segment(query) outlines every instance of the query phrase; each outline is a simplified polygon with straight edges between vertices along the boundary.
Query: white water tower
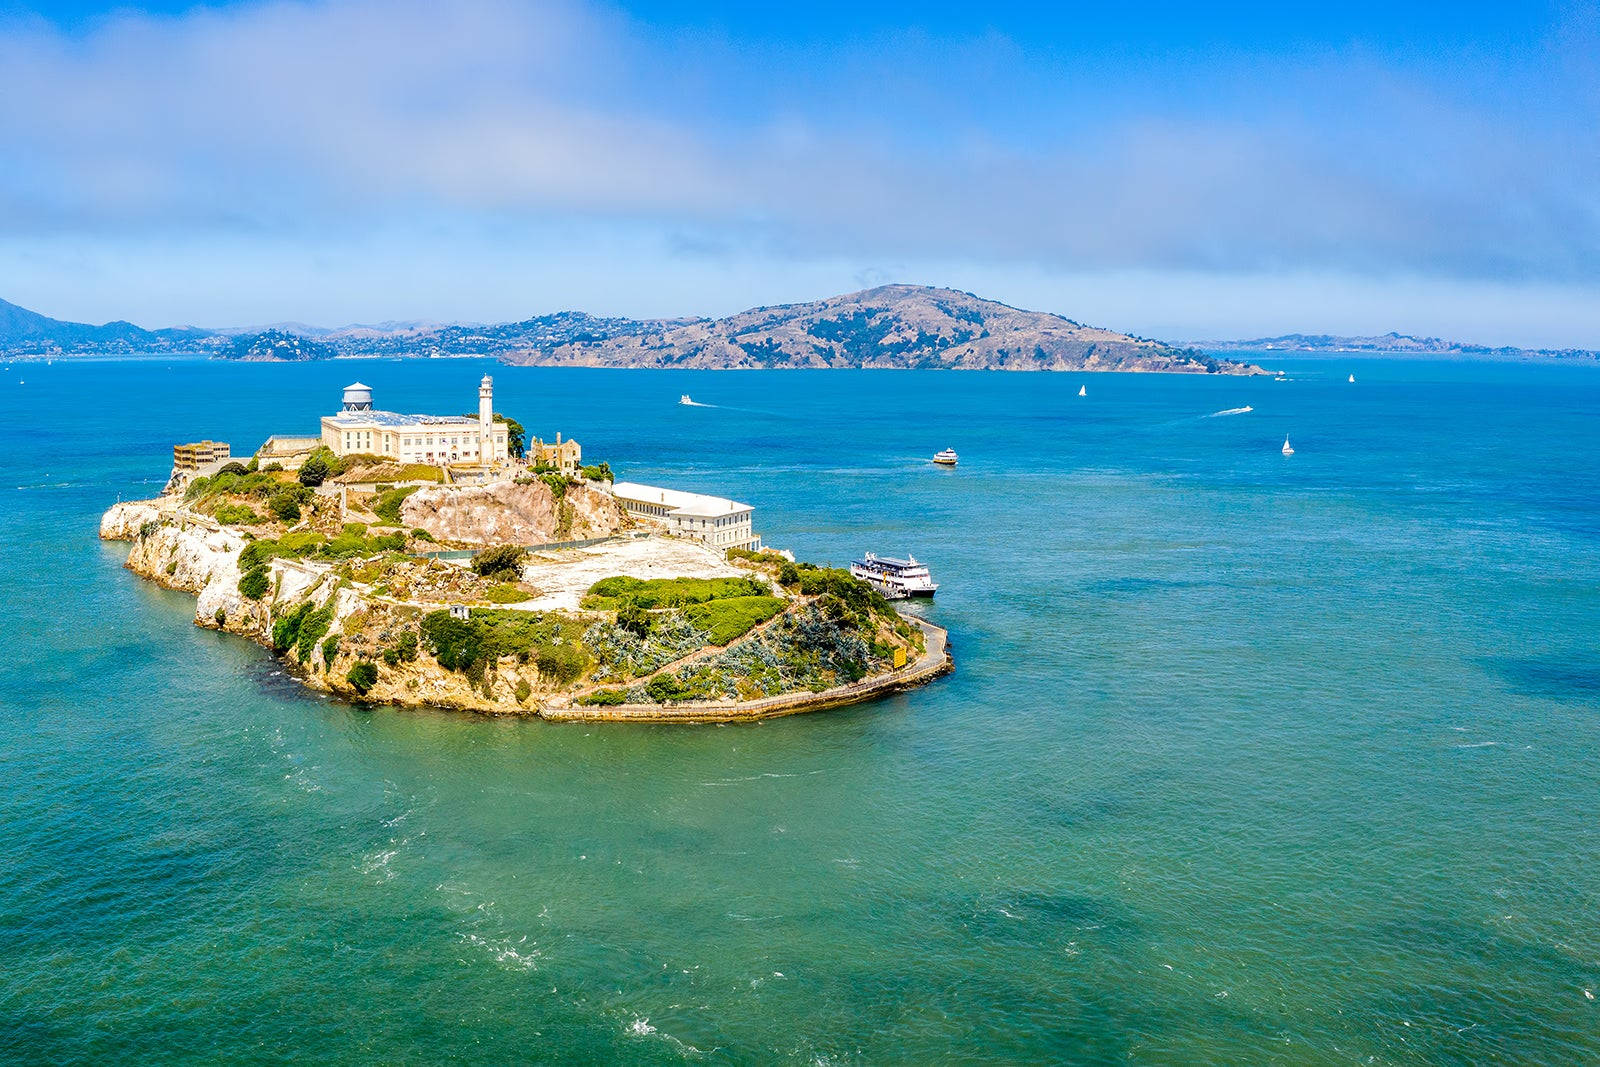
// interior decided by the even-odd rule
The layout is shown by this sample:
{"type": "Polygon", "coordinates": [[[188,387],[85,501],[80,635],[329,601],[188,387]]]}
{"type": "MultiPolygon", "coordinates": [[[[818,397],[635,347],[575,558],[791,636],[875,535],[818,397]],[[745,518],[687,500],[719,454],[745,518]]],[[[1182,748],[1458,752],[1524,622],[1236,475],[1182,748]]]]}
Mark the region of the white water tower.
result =
{"type": "Polygon", "coordinates": [[[373,409],[372,393],[370,387],[357,382],[345,387],[343,394],[343,412],[367,412],[373,409]]]}

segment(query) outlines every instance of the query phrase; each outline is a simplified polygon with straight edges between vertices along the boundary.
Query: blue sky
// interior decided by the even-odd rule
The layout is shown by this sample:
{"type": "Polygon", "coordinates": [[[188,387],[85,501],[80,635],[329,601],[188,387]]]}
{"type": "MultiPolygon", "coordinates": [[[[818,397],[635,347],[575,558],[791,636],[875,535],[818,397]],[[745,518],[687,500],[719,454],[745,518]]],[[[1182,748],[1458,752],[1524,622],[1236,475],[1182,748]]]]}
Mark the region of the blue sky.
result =
{"type": "Polygon", "coordinates": [[[1307,13],[1285,4],[876,4],[635,4],[319,0],[205,5],[0,5],[0,296],[58,317],[156,324],[508,319],[568,308],[620,314],[717,314],[899,281],[946,285],[1151,336],[1182,340],[1300,331],[1425,333],[1495,343],[1600,346],[1600,14],[1595,4],[1343,3],[1307,13]]]}

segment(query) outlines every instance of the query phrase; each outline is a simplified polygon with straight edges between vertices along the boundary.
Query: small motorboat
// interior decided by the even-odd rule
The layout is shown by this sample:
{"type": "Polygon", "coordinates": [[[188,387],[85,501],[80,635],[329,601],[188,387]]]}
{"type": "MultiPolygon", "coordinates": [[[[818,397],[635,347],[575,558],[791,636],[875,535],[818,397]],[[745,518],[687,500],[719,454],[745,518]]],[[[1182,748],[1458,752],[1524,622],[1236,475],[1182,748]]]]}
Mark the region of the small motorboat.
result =
{"type": "Polygon", "coordinates": [[[1281,450],[1283,455],[1288,456],[1294,454],[1294,450],[1291,445],[1287,436],[1286,437],[1281,450]]]}
{"type": "Polygon", "coordinates": [[[953,467],[957,465],[958,461],[958,456],[954,449],[947,448],[934,455],[933,462],[936,464],[953,467]]]}
{"type": "Polygon", "coordinates": [[[694,402],[688,394],[682,394],[678,402],[680,405],[687,406],[693,406],[694,402]]]}

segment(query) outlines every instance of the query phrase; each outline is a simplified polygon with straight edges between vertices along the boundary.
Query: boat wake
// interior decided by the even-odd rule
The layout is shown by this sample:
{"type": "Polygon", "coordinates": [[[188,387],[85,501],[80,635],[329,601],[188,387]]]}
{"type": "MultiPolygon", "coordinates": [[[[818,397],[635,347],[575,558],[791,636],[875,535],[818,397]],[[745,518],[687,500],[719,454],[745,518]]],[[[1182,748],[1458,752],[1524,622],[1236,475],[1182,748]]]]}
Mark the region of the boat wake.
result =
{"type": "Polygon", "coordinates": [[[1211,418],[1238,415],[1249,413],[1253,411],[1253,406],[1246,406],[1221,410],[1213,413],[1207,417],[1211,418]]]}

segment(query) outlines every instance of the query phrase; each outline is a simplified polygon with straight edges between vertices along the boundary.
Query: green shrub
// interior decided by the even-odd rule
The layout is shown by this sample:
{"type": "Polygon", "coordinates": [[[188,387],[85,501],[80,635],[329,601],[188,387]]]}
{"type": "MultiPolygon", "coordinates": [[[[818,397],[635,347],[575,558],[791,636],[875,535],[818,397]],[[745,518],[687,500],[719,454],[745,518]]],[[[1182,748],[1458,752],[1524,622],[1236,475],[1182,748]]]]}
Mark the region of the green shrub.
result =
{"type": "Polygon", "coordinates": [[[515,689],[515,697],[519,703],[524,703],[528,700],[532,693],[532,686],[524,679],[519,679],[515,689]]]}
{"type": "Polygon", "coordinates": [[[267,501],[268,509],[273,516],[281,521],[288,523],[298,522],[302,514],[300,502],[297,496],[286,489],[275,493],[267,501]]]}
{"type": "Polygon", "coordinates": [[[323,641],[322,648],[324,663],[330,668],[337,658],[340,640],[338,635],[330,635],[323,641]]]}
{"type": "Polygon", "coordinates": [[[432,543],[437,543],[436,538],[426,530],[419,528],[411,530],[411,536],[417,540],[432,543]]]}
{"type": "Polygon", "coordinates": [[[733,597],[761,596],[768,592],[767,587],[755,579],[746,577],[706,579],[695,578],[641,579],[623,576],[602,579],[590,587],[584,606],[599,609],[617,609],[624,603],[632,603],[642,608],[674,607],[733,597]]]}
{"type": "Polygon", "coordinates": [[[505,545],[491,547],[480,551],[473,556],[470,563],[471,569],[481,576],[492,581],[514,582],[520,579],[522,566],[527,556],[526,550],[517,546],[505,545]]]}
{"type": "Polygon", "coordinates": [[[600,706],[613,706],[627,703],[627,694],[625,690],[617,689],[597,689],[578,698],[576,702],[581,705],[600,706]]]}
{"type": "Polygon", "coordinates": [[[315,610],[313,604],[307,601],[282,616],[274,623],[271,633],[274,649],[281,653],[294,646],[299,638],[300,628],[307,615],[315,610]]]}
{"type": "Polygon", "coordinates": [[[650,698],[659,703],[668,703],[687,699],[693,695],[692,690],[684,686],[680,679],[670,674],[660,674],[655,676],[646,684],[645,689],[650,698]]]}
{"type": "Polygon", "coordinates": [[[491,586],[485,595],[486,599],[495,604],[509,604],[523,602],[531,598],[533,594],[519,588],[513,584],[501,582],[491,586]]]}
{"type": "Polygon", "coordinates": [[[397,524],[401,522],[400,511],[404,500],[417,490],[420,486],[403,486],[386,490],[378,495],[372,509],[374,514],[389,523],[397,524]]]}
{"type": "Polygon", "coordinates": [[[785,601],[769,596],[749,596],[726,599],[719,599],[686,607],[683,613],[695,627],[709,632],[711,644],[725,645],[749,632],[753,627],[784,611],[785,601]]]}
{"type": "Polygon", "coordinates": [[[306,614],[301,621],[296,641],[296,652],[300,663],[304,664],[309,661],[316,646],[329,631],[333,615],[333,606],[331,602],[306,614]]]}
{"type": "Polygon", "coordinates": [[[523,611],[483,609],[473,611],[467,620],[454,619],[446,609],[424,615],[421,626],[424,642],[443,668],[467,674],[476,681],[485,667],[503,656],[515,656],[520,663],[534,662],[545,676],[562,683],[576,680],[590,664],[589,652],[576,640],[582,631],[582,624],[559,615],[523,611]]]}
{"type": "Polygon", "coordinates": [[[301,465],[298,474],[298,480],[303,486],[314,487],[321,486],[329,475],[329,464],[320,455],[314,454],[301,465]]]}
{"type": "Polygon", "coordinates": [[[550,490],[554,500],[560,501],[564,498],[568,483],[565,475],[554,471],[539,475],[540,479],[550,490]]]}
{"type": "Polygon", "coordinates": [[[538,648],[534,661],[542,677],[566,685],[578,679],[589,666],[590,659],[586,650],[579,644],[562,643],[538,648]]]}
{"type": "Polygon", "coordinates": [[[223,474],[242,475],[250,472],[251,468],[246,467],[245,465],[236,461],[232,461],[225,464],[219,469],[218,473],[223,474]]]}
{"type": "Polygon", "coordinates": [[[249,570],[263,565],[277,555],[278,541],[270,539],[260,539],[251,542],[242,550],[239,559],[239,567],[244,570],[249,570]]]}
{"type": "Polygon", "coordinates": [[[618,625],[624,629],[642,638],[648,634],[652,624],[652,617],[647,609],[641,607],[636,603],[629,601],[624,603],[618,608],[616,619],[618,625]]]}
{"type": "Polygon", "coordinates": [[[225,525],[252,525],[262,521],[261,517],[249,505],[219,504],[212,513],[217,521],[225,525]]]}
{"type": "Polygon", "coordinates": [[[280,472],[284,469],[281,463],[275,461],[267,463],[264,467],[260,468],[262,472],[271,473],[280,472]]]}
{"type": "Polygon", "coordinates": [[[295,558],[310,555],[318,551],[325,542],[324,536],[313,529],[285,534],[277,543],[277,555],[295,558]]]}
{"type": "Polygon", "coordinates": [[[368,661],[360,661],[351,667],[346,676],[346,680],[358,693],[363,695],[375,685],[378,679],[378,673],[376,665],[368,661]]]}
{"type": "Polygon", "coordinates": [[[594,481],[612,481],[614,476],[608,462],[603,462],[597,465],[585,466],[581,469],[582,476],[586,479],[594,481]]]}
{"type": "Polygon", "coordinates": [[[270,585],[268,569],[265,564],[258,564],[245,572],[239,580],[237,588],[242,595],[251,600],[260,600],[266,593],[270,585]]]}
{"type": "Polygon", "coordinates": [[[415,660],[418,652],[418,640],[417,635],[414,631],[406,630],[401,633],[395,645],[384,649],[382,654],[385,662],[391,666],[396,666],[402,662],[410,662],[415,660]]]}

